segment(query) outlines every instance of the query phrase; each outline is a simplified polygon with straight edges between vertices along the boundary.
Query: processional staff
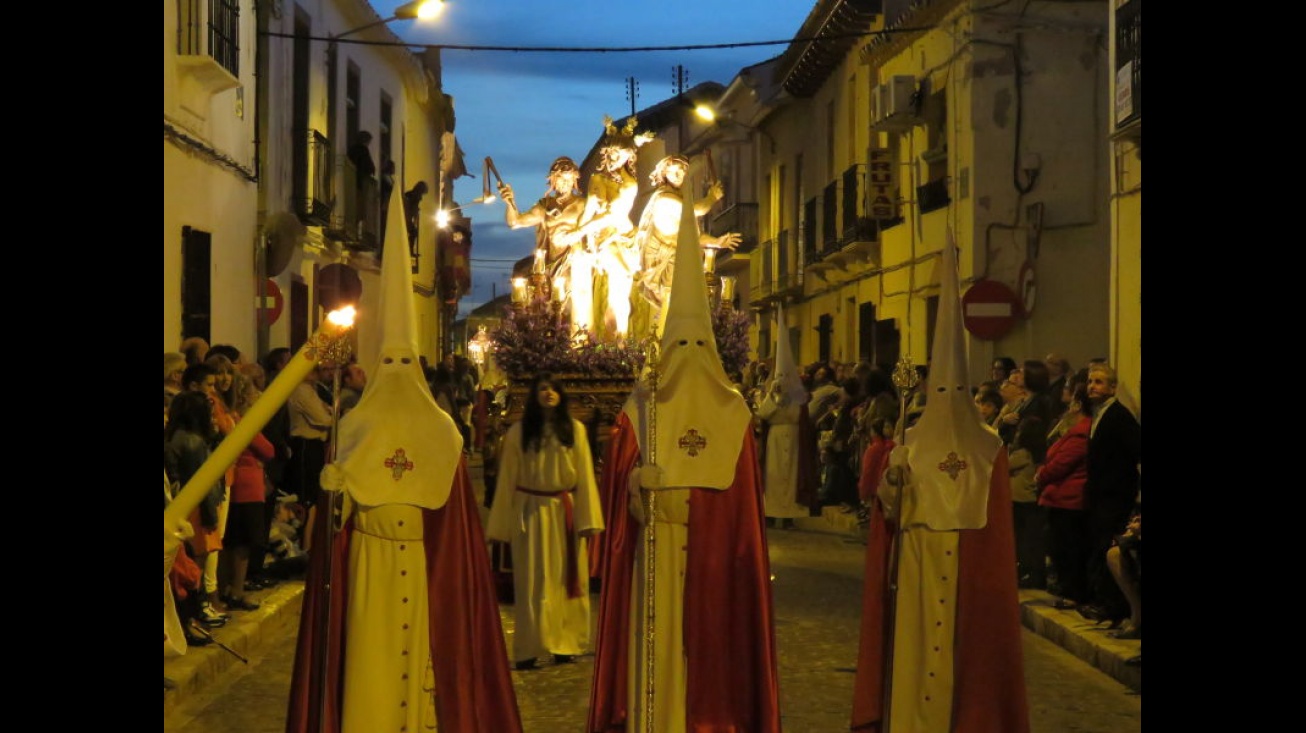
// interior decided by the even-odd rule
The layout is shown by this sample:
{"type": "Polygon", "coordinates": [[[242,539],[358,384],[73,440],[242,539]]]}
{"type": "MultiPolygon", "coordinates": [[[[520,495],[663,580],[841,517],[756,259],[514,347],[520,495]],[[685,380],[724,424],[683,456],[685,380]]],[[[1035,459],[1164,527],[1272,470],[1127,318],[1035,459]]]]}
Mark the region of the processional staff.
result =
{"type": "MultiPolygon", "coordinates": [[[[903,520],[907,477],[905,471],[896,467],[890,467],[896,474],[888,483],[897,486],[896,517],[888,567],[888,599],[885,623],[886,632],[883,671],[883,694],[881,732],[888,733],[891,725],[890,716],[891,709],[894,650],[894,639],[896,624],[896,601],[898,590],[898,575],[904,529],[903,520]]],[[[919,382],[919,376],[912,364],[910,356],[903,356],[899,361],[891,379],[900,392],[899,418],[895,437],[899,446],[906,446],[906,418],[910,396],[919,382]]]]}
{"type": "MultiPolygon", "coordinates": [[[[645,572],[644,582],[645,592],[645,622],[644,626],[645,662],[645,713],[646,733],[657,733],[654,723],[655,679],[655,634],[654,630],[655,610],[655,559],[656,541],[654,515],[656,507],[656,490],[643,490],[643,496],[645,521],[644,528],[645,572]]],[[[650,343],[648,357],[650,366],[648,371],[649,389],[647,416],[646,444],[648,456],[647,466],[657,468],[656,438],[657,424],[657,395],[659,376],[658,345],[655,341],[650,343]]]]}
{"type": "MultiPolygon", "coordinates": [[[[322,632],[317,639],[316,664],[312,672],[316,679],[316,684],[309,686],[318,694],[317,707],[318,711],[317,730],[325,732],[327,728],[329,698],[327,691],[328,670],[331,664],[330,644],[331,638],[331,601],[335,554],[333,550],[335,537],[343,526],[343,496],[336,486],[322,486],[320,503],[323,514],[315,528],[314,546],[323,554],[321,567],[322,601],[317,608],[322,632]]],[[[335,464],[338,442],[338,427],[340,414],[341,368],[348,363],[351,351],[349,341],[341,340],[330,345],[321,358],[326,363],[336,366],[333,376],[330,435],[326,453],[326,465],[335,464]]]]}

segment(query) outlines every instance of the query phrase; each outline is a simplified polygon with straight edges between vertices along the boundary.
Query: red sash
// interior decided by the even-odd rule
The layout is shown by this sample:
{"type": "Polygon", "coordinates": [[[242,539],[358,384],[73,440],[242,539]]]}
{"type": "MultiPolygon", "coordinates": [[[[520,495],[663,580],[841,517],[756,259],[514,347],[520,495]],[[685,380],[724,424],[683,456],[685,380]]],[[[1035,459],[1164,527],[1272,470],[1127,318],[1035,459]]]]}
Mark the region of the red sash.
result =
{"type": "Polygon", "coordinates": [[[565,516],[566,542],[566,578],[567,594],[569,598],[576,598],[581,597],[581,592],[579,578],[578,559],[575,522],[571,494],[575,492],[575,488],[559,492],[546,492],[533,490],[518,486],[516,490],[520,492],[543,497],[560,497],[563,503],[565,516]]]}

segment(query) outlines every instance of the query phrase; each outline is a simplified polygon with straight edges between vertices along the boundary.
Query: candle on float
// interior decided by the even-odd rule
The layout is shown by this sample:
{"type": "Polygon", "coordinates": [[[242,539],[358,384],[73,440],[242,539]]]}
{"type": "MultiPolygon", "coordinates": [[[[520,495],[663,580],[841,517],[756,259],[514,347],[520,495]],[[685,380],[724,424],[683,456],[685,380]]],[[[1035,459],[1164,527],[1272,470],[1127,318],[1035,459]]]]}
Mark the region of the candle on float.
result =
{"type": "Polygon", "coordinates": [[[721,299],[723,304],[729,304],[733,303],[736,285],[736,278],[732,276],[726,276],[721,278],[721,299]]]}
{"type": "Polygon", "coordinates": [[[553,279],[553,297],[555,301],[560,303],[565,301],[567,280],[565,276],[559,275],[553,279]]]}
{"type": "Polygon", "coordinates": [[[534,253],[533,273],[545,273],[545,259],[546,255],[545,250],[541,248],[537,248],[534,253]]]}
{"type": "Polygon", "coordinates": [[[715,270],[715,261],[718,250],[716,247],[706,247],[704,250],[704,273],[713,273],[715,270]]]}
{"type": "Polygon", "coordinates": [[[165,553],[169,548],[169,542],[181,542],[175,535],[176,527],[199,506],[210,489],[288,399],[293,391],[316,366],[326,350],[336,344],[353,326],[355,311],[351,305],[330,313],[316,333],[308,340],[219,444],[166,508],[164,515],[165,553]]]}
{"type": "Polygon", "coordinates": [[[511,299],[513,303],[518,304],[524,303],[528,300],[527,285],[527,279],[523,277],[515,277],[511,279],[512,291],[511,299]]]}

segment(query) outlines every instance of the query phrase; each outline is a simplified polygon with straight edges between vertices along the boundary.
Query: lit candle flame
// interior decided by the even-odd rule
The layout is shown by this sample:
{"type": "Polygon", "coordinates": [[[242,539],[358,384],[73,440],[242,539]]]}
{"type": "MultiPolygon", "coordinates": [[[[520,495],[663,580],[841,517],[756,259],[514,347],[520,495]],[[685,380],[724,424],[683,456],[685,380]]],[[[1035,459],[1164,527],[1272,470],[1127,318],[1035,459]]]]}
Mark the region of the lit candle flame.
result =
{"type": "Polygon", "coordinates": [[[339,309],[330,312],[327,316],[327,320],[338,327],[347,328],[353,325],[356,315],[356,309],[351,305],[346,305],[339,309]]]}

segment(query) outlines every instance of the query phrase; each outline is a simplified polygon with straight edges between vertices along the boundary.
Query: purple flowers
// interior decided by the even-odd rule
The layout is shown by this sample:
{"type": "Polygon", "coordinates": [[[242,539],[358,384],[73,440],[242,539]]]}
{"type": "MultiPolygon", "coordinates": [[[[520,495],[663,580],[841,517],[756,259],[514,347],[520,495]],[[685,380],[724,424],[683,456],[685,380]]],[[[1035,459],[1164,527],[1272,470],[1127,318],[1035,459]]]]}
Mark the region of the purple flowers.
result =
{"type": "MultiPolygon", "coordinates": [[[[601,341],[588,331],[580,332],[567,339],[568,327],[549,307],[529,307],[523,308],[508,308],[500,326],[490,332],[496,364],[510,376],[524,376],[546,371],[562,374],[582,374],[596,376],[629,377],[637,374],[645,362],[648,350],[644,342],[613,343],[601,341]]],[[[749,359],[748,327],[751,319],[749,312],[719,307],[712,316],[717,348],[727,375],[741,372],[749,359]]]]}

